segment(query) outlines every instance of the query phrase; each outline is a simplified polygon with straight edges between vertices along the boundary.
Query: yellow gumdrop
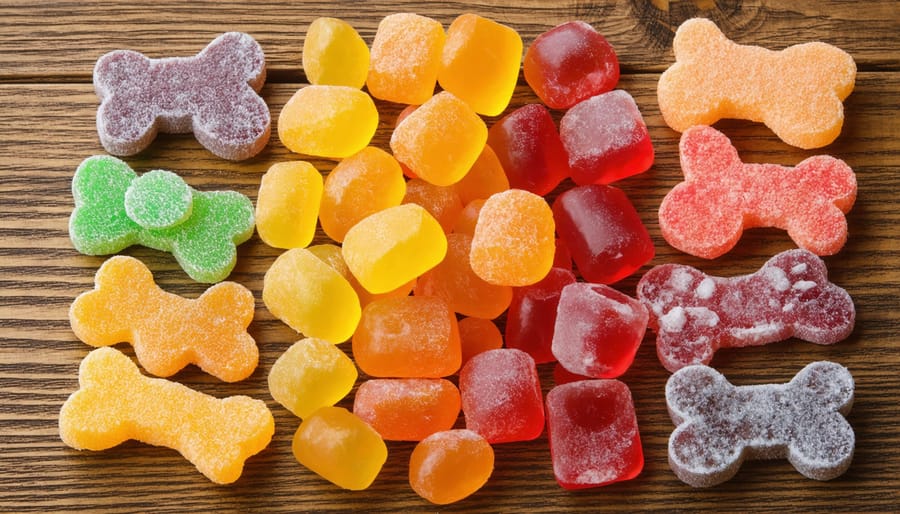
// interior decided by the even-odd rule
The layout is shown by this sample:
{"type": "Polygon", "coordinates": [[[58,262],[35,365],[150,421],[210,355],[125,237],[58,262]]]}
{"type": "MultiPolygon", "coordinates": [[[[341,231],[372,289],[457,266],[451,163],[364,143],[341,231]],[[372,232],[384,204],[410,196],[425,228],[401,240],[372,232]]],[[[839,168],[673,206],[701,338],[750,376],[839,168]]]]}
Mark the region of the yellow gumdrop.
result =
{"type": "Polygon", "coordinates": [[[365,42],[351,25],[342,20],[328,17],[321,17],[313,21],[307,31],[302,52],[302,64],[308,80],[313,85],[340,85],[360,89],[365,83],[369,66],[369,50],[365,42]]]}
{"type": "Polygon", "coordinates": [[[345,341],[353,334],[360,319],[361,311],[358,297],[348,281],[339,273],[306,249],[291,249],[278,257],[265,274],[262,294],[264,303],[272,315],[307,337],[314,337],[337,343],[345,341]]]}
{"type": "Polygon", "coordinates": [[[262,177],[256,205],[256,227],[261,239],[270,246],[277,248],[304,248],[311,243],[315,234],[316,225],[323,189],[323,181],[321,173],[310,163],[302,161],[275,163],[262,177]]]}
{"type": "Polygon", "coordinates": [[[346,354],[329,341],[313,338],[306,338],[295,343],[290,347],[276,360],[268,375],[268,385],[271,397],[300,418],[306,418],[321,407],[332,406],[346,396],[351,390],[358,376],[356,366],[346,354]]]}
{"type": "Polygon", "coordinates": [[[312,85],[303,88],[296,92],[283,108],[278,118],[278,132],[280,140],[289,149],[294,152],[307,155],[331,158],[343,158],[357,153],[369,144],[377,128],[379,116],[372,98],[366,93],[358,89],[346,86],[312,85]]]}
{"type": "Polygon", "coordinates": [[[381,211],[362,220],[348,231],[343,242],[342,252],[345,262],[358,281],[371,293],[383,293],[394,290],[424,273],[442,261],[447,251],[447,239],[441,226],[435,218],[419,205],[405,204],[381,211]]]}
{"type": "Polygon", "coordinates": [[[365,289],[353,275],[343,258],[341,247],[333,244],[325,243],[327,244],[316,245],[308,247],[307,249],[341,274],[350,284],[357,293],[362,308],[373,301],[383,298],[407,297],[412,291],[416,284],[416,278],[389,292],[378,294],[374,294],[365,289]]]}

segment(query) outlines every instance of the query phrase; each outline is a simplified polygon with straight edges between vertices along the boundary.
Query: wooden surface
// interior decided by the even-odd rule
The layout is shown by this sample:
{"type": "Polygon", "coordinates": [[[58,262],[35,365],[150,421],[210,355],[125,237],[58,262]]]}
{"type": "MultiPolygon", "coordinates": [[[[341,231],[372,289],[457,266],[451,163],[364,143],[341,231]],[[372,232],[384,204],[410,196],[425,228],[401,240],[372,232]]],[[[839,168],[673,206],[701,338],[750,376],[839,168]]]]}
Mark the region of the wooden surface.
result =
{"type": "MultiPolygon", "coordinates": [[[[896,511],[900,502],[900,359],[897,294],[900,283],[900,117],[900,17],[895,0],[794,2],[789,0],[602,2],[571,1],[387,2],[187,2],[134,0],[127,2],[2,2],[0,9],[0,377],[0,510],[12,512],[81,510],[180,512],[207,511],[480,511],[787,510],[896,511]],[[651,334],[644,342],[631,369],[622,378],[634,395],[646,461],[644,471],[634,480],[582,492],[565,492],[553,480],[546,435],[530,442],[496,445],[496,470],[485,488],[458,504],[437,508],[415,495],[406,479],[411,443],[389,443],[388,462],[372,487],[362,492],[341,491],[298,465],[289,446],[299,420],[270,398],[265,379],[275,359],[299,336],[269,314],[260,300],[263,275],[278,253],[255,237],[240,247],[238,265],[230,278],[254,290],[258,307],[251,331],[262,351],[259,368],[247,381],[225,385],[191,367],[172,378],[217,397],[243,393],[266,401],[276,417],[276,432],[270,447],[248,461],[243,477],[231,486],[215,486],[172,450],[131,442],[103,452],[77,452],[60,442],[57,426],[59,407],[77,387],[77,366],[89,350],[70,330],[66,311],[76,295],[92,287],[94,273],[105,258],[79,255],[68,240],[67,221],[73,205],[69,182],[78,163],[91,155],[104,153],[94,128],[97,103],[91,84],[92,65],[106,51],[127,47],[154,57],[194,55],[219,33],[232,30],[248,31],[261,43],[268,57],[269,80],[262,93],[276,119],[284,103],[304,82],[300,61],[304,32],[314,17],[333,16],[349,20],[370,44],[380,18],[397,11],[412,11],[434,17],[447,26],[457,14],[473,11],[515,27],[527,46],[535,36],[561,22],[579,18],[593,24],[616,47],[624,73],[619,86],[634,95],[649,126],[657,158],[651,171],[618,183],[630,196],[655,241],[657,255],[649,265],[681,261],[724,276],[753,272],[773,254],[794,246],[781,230],[759,229],[748,232],[733,252],[709,262],[676,252],[661,239],[655,213],[665,193],[681,179],[677,152],[678,134],[663,125],[654,90],[660,73],[672,62],[671,37],[679,23],[695,14],[714,18],[732,39],[775,49],[816,39],[835,44],[855,57],[859,70],[855,91],[845,102],[846,122],[839,140],[822,150],[804,151],[786,146],[761,125],[731,120],[716,125],[730,136],[745,161],[793,164],[815,153],[829,153],[846,161],[857,173],[860,195],[849,217],[850,239],[840,254],[826,258],[832,280],[850,291],[857,308],[857,326],[850,339],[829,347],[792,340],[763,347],[720,352],[712,363],[736,384],[785,382],[810,361],[828,359],[847,365],[856,379],[856,401],[849,418],[857,437],[856,454],[848,473],[828,483],[805,479],[784,460],[746,463],[733,480],[710,489],[694,489],[680,482],[667,466],[666,443],[673,426],[666,412],[663,390],[668,375],[656,358],[651,334]]],[[[255,200],[261,174],[274,162],[302,158],[287,151],[275,137],[258,157],[236,164],[216,158],[188,136],[161,136],[145,153],[125,159],[138,173],[158,168],[176,171],[197,189],[235,189],[255,200]]],[[[139,247],[124,251],[147,262],[161,287],[184,296],[198,296],[206,287],[189,280],[169,255],[139,247]]],[[[383,118],[373,144],[385,148],[399,106],[377,102],[383,118]]],[[[509,109],[537,99],[522,80],[509,109]]],[[[552,386],[551,367],[540,367],[545,392],[552,386]]],[[[616,285],[633,296],[637,275],[616,285]]],[[[335,163],[314,158],[314,165],[327,172],[335,163]]]]}

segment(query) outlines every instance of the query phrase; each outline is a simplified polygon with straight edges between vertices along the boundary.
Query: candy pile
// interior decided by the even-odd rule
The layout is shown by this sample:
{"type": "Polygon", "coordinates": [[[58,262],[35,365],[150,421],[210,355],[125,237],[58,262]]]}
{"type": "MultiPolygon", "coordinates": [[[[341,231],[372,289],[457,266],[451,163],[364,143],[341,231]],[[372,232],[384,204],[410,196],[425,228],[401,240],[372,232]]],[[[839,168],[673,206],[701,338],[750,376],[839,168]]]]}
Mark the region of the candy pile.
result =
{"type": "MultiPolygon", "coordinates": [[[[362,490],[375,481],[389,453],[385,441],[415,441],[408,476],[413,491],[437,505],[458,501],[481,489],[494,470],[493,445],[536,439],[547,426],[554,476],[564,489],[595,487],[636,477],[643,470],[643,452],[631,391],[618,378],[630,368],[648,326],[656,332],[660,361],[673,373],[666,397],[677,428],[670,442],[670,460],[678,477],[695,486],[725,481],[738,466],[717,451],[777,456],[769,447],[783,448],[803,473],[819,480],[835,477],[848,467],[854,434],[844,419],[854,387],[847,371],[826,373],[827,364],[811,365],[786,387],[764,386],[745,394],[732,392],[721,375],[703,371],[718,347],[761,344],[793,336],[828,345],[849,336],[856,315],[848,293],[828,281],[820,256],[837,252],[847,239],[845,216],[856,197],[856,176],[841,160],[816,156],[794,167],[743,164],[724,134],[699,125],[723,116],[763,117],[785,140],[810,142],[809,127],[836,136],[831,119],[778,113],[787,108],[765,98],[767,83],[732,89],[730,79],[782,59],[693,34],[712,22],[687,21],[676,37],[676,64],[660,79],[659,98],[667,122],[683,132],[680,150],[686,180],[667,195],[658,213],[663,235],[676,249],[712,259],[734,247],[744,227],[782,226],[804,250],[783,252],[749,277],[720,278],[671,264],[654,267],[640,279],[636,299],[612,287],[653,260],[652,238],[626,194],[611,184],[652,167],[654,148],[635,99],[617,87],[620,66],[613,47],[587,22],[568,22],[537,36],[524,53],[524,77],[542,102],[519,107],[488,126],[483,117],[503,115],[515,90],[524,46],[516,30],[474,14],[462,14],[447,28],[425,16],[401,12],[381,20],[370,49],[352,26],[333,17],[314,20],[305,37],[302,62],[310,84],[294,94],[278,115],[278,139],[294,153],[339,160],[326,177],[306,160],[276,163],[261,178],[255,209],[242,194],[197,192],[171,172],[156,170],[139,176],[115,157],[91,156],[76,171],[70,233],[75,248],[90,255],[110,254],[136,243],[172,252],[189,276],[203,282],[221,282],[234,267],[235,247],[257,230],[264,243],[283,250],[265,274],[261,297],[268,311],[302,336],[274,364],[267,377],[272,398],[301,419],[291,446],[298,462],[343,489],[362,490]],[[380,117],[373,99],[407,104],[391,132],[389,152],[370,145],[380,117]],[[703,70],[689,57],[704,43],[726,45],[716,70],[703,70]],[[831,420],[827,437],[840,451],[817,444],[815,429],[795,427],[795,418],[831,420]],[[555,385],[544,398],[537,366],[555,362],[555,385]],[[756,419],[783,403],[776,395],[798,399],[770,423],[756,419]],[[336,244],[311,245],[318,225],[336,244]],[[356,388],[351,410],[338,406],[356,388]],[[564,185],[552,205],[542,197],[564,185]],[[563,110],[558,128],[548,108],[563,110]],[[505,334],[491,321],[505,314],[505,334]],[[338,348],[349,339],[353,358],[338,348]],[[710,402],[694,402],[700,390],[710,402]]],[[[266,63],[248,35],[225,34],[195,58],[154,61],[124,51],[100,58],[96,69],[101,139],[110,151],[131,155],[146,146],[156,130],[184,131],[187,122],[204,145],[221,157],[241,159],[260,151],[269,119],[253,112],[266,63]],[[143,73],[163,86],[148,93],[146,110],[119,111],[143,73]],[[180,90],[223,84],[221,104],[178,104],[180,90]],[[220,121],[241,134],[223,134],[220,121]]],[[[63,405],[60,432],[69,446],[100,450],[128,438],[175,447],[216,483],[237,480],[245,459],[266,447],[275,428],[263,402],[238,397],[215,401],[167,380],[146,378],[116,349],[94,350],[81,365],[81,388],[63,405]],[[224,422],[232,429],[207,433],[224,422]]],[[[129,341],[147,372],[167,377],[191,362],[224,381],[245,379],[257,365],[258,349],[246,330],[253,313],[252,294],[237,283],[219,283],[195,301],[163,292],[140,261],[118,255],[98,270],[95,289],[76,298],[69,315],[76,336],[95,347],[129,341]]],[[[823,60],[844,56],[818,45],[808,51],[823,60]]],[[[835,89],[838,109],[849,90],[844,75],[835,89]]]]}

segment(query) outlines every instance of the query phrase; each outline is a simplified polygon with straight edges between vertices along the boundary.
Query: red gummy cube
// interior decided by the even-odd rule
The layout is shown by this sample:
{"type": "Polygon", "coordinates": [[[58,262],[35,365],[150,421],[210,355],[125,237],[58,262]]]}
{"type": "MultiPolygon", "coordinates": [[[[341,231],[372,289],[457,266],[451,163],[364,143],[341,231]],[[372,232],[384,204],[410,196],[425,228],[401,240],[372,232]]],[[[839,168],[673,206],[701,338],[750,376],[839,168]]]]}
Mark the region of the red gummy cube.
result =
{"type": "Polygon", "coordinates": [[[539,104],[528,104],[517,109],[495,123],[489,130],[488,143],[500,161],[509,181],[510,188],[521,189],[543,196],[551,191],[569,175],[568,157],[553,119],[545,107],[539,104]]]}
{"type": "Polygon", "coordinates": [[[523,67],[525,79],[542,101],[553,109],[567,109],[588,98],[613,89],[619,80],[620,71],[617,56],[612,46],[590,25],[582,21],[572,21],[560,25],[538,36],[526,51],[523,67]]]}
{"type": "Polygon", "coordinates": [[[595,378],[614,378],[625,372],[631,364],[647,328],[649,313],[641,302],[605,285],[580,282],[564,286],[560,296],[552,343],[552,351],[559,363],[572,373],[595,378]]]}
{"type": "Polygon", "coordinates": [[[549,440],[555,478],[562,487],[568,489],[579,489],[599,486],[636,477],[643,469],[644,459],[632,396],[627,386],[618,380],[583,380],[557,386],[550,390],[546,400],[549,440]]]}
{"type": "Polygon", "coordinates": [[[568,249],[582,277],[592,283],[612,284],[630,275],[652,259],[655,253],[654,245],[647,230],[634,207],[623,191],[614,186],[598,185],[576,186],[562,194],[554,201],[553,210],[557,233],[568,249]]]}
{"type": "Polygon", "coordinates": [[[538,364],[556,361],[552,352],[551,347],[560,293],[565,286],[576,282],[576,277],[571,271],[561,268],[553,267],[546,277],[537,283],[529,286],[514,288],[512,301],[508,309],[505,333],[506,347],[526,351],[538,364]]]}
{"type": "Polygon", "coordinates": [[[544,424],[544,412],[541,388],[534,360],[526,353],[518,349],[502,348],[484,352],[473,356],[462,368],[459,378],[459,387],[466,428],[480,434],[490,443],[499,443],[532,440],[541,434],[544,424]]]}
{"type": "Polygon", "coordinates": [[[622,90],[614,90],[589,98],[571,108],[560,120],[560,138],[569,156],[570,176],[576,184],[607,184],[646,171],[654,162],[654,151],[646,125],[636,103],[629,93],[622,90]]]}

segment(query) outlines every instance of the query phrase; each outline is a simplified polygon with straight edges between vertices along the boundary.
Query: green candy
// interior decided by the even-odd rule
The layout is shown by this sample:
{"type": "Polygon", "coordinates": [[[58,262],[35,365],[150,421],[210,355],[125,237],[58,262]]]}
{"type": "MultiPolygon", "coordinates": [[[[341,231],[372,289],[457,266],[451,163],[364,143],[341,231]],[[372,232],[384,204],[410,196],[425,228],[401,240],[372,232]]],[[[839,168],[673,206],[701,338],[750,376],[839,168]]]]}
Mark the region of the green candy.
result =
{"type": "Polygon", "coordinates": [[[151,171],[140,177],[124,162],[112,156],[93,156],[81,162],[73,178],[72,187],[75,206],[69,221],[70,238],[78,252],[89,255],[105,255],[117,253],[127,247],[136,244],[171,253],[190,277],[198,282],[213,283],[223,280],[231,273],[236,261],[236,246],[251,238],[254,228],[254,212],[252,202],[245,196],[234,191],[202,192],[193,189],[174,173],[161,170],[151,171]]]}

